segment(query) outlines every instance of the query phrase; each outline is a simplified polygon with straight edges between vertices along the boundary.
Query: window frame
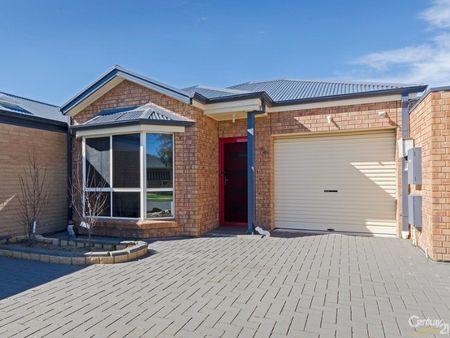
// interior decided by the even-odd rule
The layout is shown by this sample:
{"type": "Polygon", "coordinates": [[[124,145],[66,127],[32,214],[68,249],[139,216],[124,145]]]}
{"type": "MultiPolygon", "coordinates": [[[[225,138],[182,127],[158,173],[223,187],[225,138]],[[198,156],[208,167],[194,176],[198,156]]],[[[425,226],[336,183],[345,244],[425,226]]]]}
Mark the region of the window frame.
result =
{"type": "Polygon", "coordinates": [[[91,192],[108,192],[110,195],[110,216],[97,216],[98,219],[123,220],[171,220],[175,219],[175,212],[176,208],[175,199],[175,142],[175,137],[174,132],[164,132],[160,131],[150,132],[146,131],[132,132],[120,132],[107,135],[89,136],[82,136],[82,168],[83,200],[82,204],[83,213],[85,214],[86,193],[91,192]],[[113,167],[113,136],[118,135],[127,135],[130,134],[140,134],[140,165],[140,187],[136,188],[114,188],[113,167]],[[145,159],[146,157],[146,134],[168,134],[172,135],[172,188],[147,188],[147,168],[145,159]],[[108,136],[110,146],[109,153],[110,187],[86,187],[86,139],[104,138],[108,136]],[[113,216],[113,192],[140,192],[140,217],[119,217],[113,216]],[[171,216],[147,218],[147,192],[151,191],[156,192],[168,191],[172,192],[173,199],[172,204],[171,216]]]}
{"type": "MultiPolygon", "coordinates": [[[[172,137],[172,188],[147,188],[147,168],[146,161],[144,161],[144,169],[145,167],[144,176],[144,180],[143,203],[145,203],[144,216],[143,214],[145,220],[156,220],[175,219],[175,211],[176,207],[175,202],[175,181],[176,183],[175,176],[175,140],[174,133],[166,132],[153,132],[151,133],[144,133],[143,153],[147,156],[146,137],[147,134],[170,134],[172,137]],[[173,208],[171,208],[171,216],[163,217],[155,217],[153,218],[147,217],[147,192],[172,192],[172,204],[173,208]]],[[[142,159],[145,157],[143,155],[142,159]]]]}

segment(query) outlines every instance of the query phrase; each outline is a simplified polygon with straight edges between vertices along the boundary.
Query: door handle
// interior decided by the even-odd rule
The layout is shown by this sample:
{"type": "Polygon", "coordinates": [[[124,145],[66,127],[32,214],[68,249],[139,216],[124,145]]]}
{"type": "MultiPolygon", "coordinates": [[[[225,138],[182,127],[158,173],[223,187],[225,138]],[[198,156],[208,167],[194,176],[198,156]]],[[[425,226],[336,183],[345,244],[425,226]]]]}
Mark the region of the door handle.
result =
{"type": "Polygon", "coordinates": [[[323,191],[326,193],[336,193],[339,191],[337,190],[331,189],[327,189],[323,191]]]}

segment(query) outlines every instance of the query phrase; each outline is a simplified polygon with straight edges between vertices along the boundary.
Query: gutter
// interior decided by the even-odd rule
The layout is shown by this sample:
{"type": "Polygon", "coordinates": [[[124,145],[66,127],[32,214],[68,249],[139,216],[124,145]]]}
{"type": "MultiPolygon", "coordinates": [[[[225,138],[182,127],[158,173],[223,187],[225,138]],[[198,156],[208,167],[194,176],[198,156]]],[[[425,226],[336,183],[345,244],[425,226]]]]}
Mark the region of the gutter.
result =
{"type": "Polygon", "coordinates": [[[75,131],[80,130],[89,130],[110,128],[126,126],[135,125],[157,125],[180,126],[190,126],[194,124],[194,121],[182,121],[160,120],[155,120],[141,119],[143,120],[126,121],[116,122],[97,124],[91,124],[85,125],[83,124],[71,126],[70,129],[75,131]]]}
{"type": "Polygon", "coordinates": [[[27,115],[10,112],[11,111],[0,110],[0,123],[9,124],[19,126],[39,129],[58,132],[66,132],[68,128],[68,124],[65,122],[49,119],[32,115],[27,115]]]}
{"type": "Polygon", "coordinates": [[[439,87],[435,87],[429,88],[422,94],[420,98],[410,109],[410,111],[413,111],[427,96],[429,94],[433,92],[446,91],[450,91],[450,86],[443,86],[439,87]]]}
{"type": "Polygon", "coordinates": [[[204,104],[220,103],[225,102],[230,102],[244,100],[246,99],[259,98],[268,102],[273,106],[274,102],[266,92],[262,91],[263,92],[254,92],[239,94],[234,94],[221,97],[213,98],[208,98],[199,93],[195,93],[192,98],[204,104]]]}
{"type": "Polygon", "coordinates": [[[346,94],[325,96],[294,100],[278,101],[273,102],[272,106],[280,106],[297,104],[308,103],[313,103],[317,102],[330,101],[350,99],[366,97],[378,96],[402,94],[407,94],[417,92],[421,92],[427,88],[424,84],[420,86],[416,86],[383,90],[346,94]]]}

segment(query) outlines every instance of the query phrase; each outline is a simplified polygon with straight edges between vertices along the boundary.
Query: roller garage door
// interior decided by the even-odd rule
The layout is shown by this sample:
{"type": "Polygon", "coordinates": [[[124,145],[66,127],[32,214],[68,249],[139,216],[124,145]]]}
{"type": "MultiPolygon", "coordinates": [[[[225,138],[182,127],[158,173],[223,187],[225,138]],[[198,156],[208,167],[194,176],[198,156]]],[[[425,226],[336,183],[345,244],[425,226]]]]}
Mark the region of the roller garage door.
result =
{"type": "Polygon", "coordinates": [[[395,152],[395,135],[393,131],[382,131],[356,134],[331,134],[326,136],[281,138],[274,140],[275,163],[275,223],[278,228],[301,229],[319,231],[337,231],[382,234],[396,234],[396,175],[395,152]]]}

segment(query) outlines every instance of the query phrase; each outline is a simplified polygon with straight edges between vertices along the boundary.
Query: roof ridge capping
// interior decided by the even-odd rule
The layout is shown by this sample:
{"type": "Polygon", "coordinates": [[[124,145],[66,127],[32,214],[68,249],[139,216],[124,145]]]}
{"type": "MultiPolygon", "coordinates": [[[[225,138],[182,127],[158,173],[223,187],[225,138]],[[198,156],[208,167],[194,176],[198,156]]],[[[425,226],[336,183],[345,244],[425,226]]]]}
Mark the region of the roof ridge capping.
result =
{"type": "Polygon", "coordinates": [[[216,87],[212,86],[202,85],[198,84],[200,85],[196,85],[184,88],[181,90],[186,90],[196,88],[206,89],[210,90],[226,92],[237,94],[240,94],[251,93],[251,91],[249,91],[238,89],[231,88],[225,87],[216,87]]]}
{"type": "Polygon", "coordinates": [[[277,78],[275,79],[263,80],[249,81],[242,83],[237,84],[226,87],[228,89],[233,89],[236,87],[252,84],[259,84],[275,82],[286,81],[300,82],[317,83],[323,83],[344,84],[348,84],[355,85],[353,84],[370,85],[379,85],[406,88],[412,87],[427,86],[424,84],[402,83],[390,82],[375,81],[357,80],[345,80],[323,79],[308,79],[286,78],[277,78]]]}
{"type": "Polygon", "coordinates": [[[184,91],[164,83],[131,71],[119,65],[115,65],[86,87],[72,97],[61,106],[61,110],[63,114],[67,114],[71,110],[87,99],[93,94],[104,87],[114,79],[118,77],[138,84],[185,103],[191,103],[191,96],[184,91]]]}
{"type": "Polygon", "coordinates": [[[150,118],[151,114],[154,113],[165,115],[167,118],[175,120],[181,120],[187,122],[195,122],[190,119],[172,111],[166,108],[150,102],[144,104],[138,105],[128,106],[124,106],[112,108],[107,108],[102,110],[98,112],[90,119],[85,122],[88,123],[97,119],[100,117],[110,115],[121,114],[119,117],[127,113],[138,112],[136,113],[142,112],[138,119],[146,119],[150,118]]]}
{"type": "Polygon", "coordinates": [[[391,82],[374,81],[358,80],[332,80],[334,79],[329,80],[325,79],[309,80],[287,78],[283,80],[291,81],[295,81],[324,83],[345,84],[349,84],[372,85],[389,86],[396,87],[402,87],[406,88],[410,87],[423,86],[424,84],[403,83],[391,82]]]}
{"type": "Polygon", "coordinates": [[[194,121],[188,118],[170,110],[164,107],[158,105],[152,102],[149,102],[136,108],[135,110],[139,110],[139,108],[143,108],[144,112],[146,113],[150,110],[150,114],[155,112],[157,113],[161,113],[161,111],[168,117],[172,119],[176,119],[183,120],[187,122],[194,122],[194,121]],[[155,111],[158,110],[160,111],[155,111]]]}

